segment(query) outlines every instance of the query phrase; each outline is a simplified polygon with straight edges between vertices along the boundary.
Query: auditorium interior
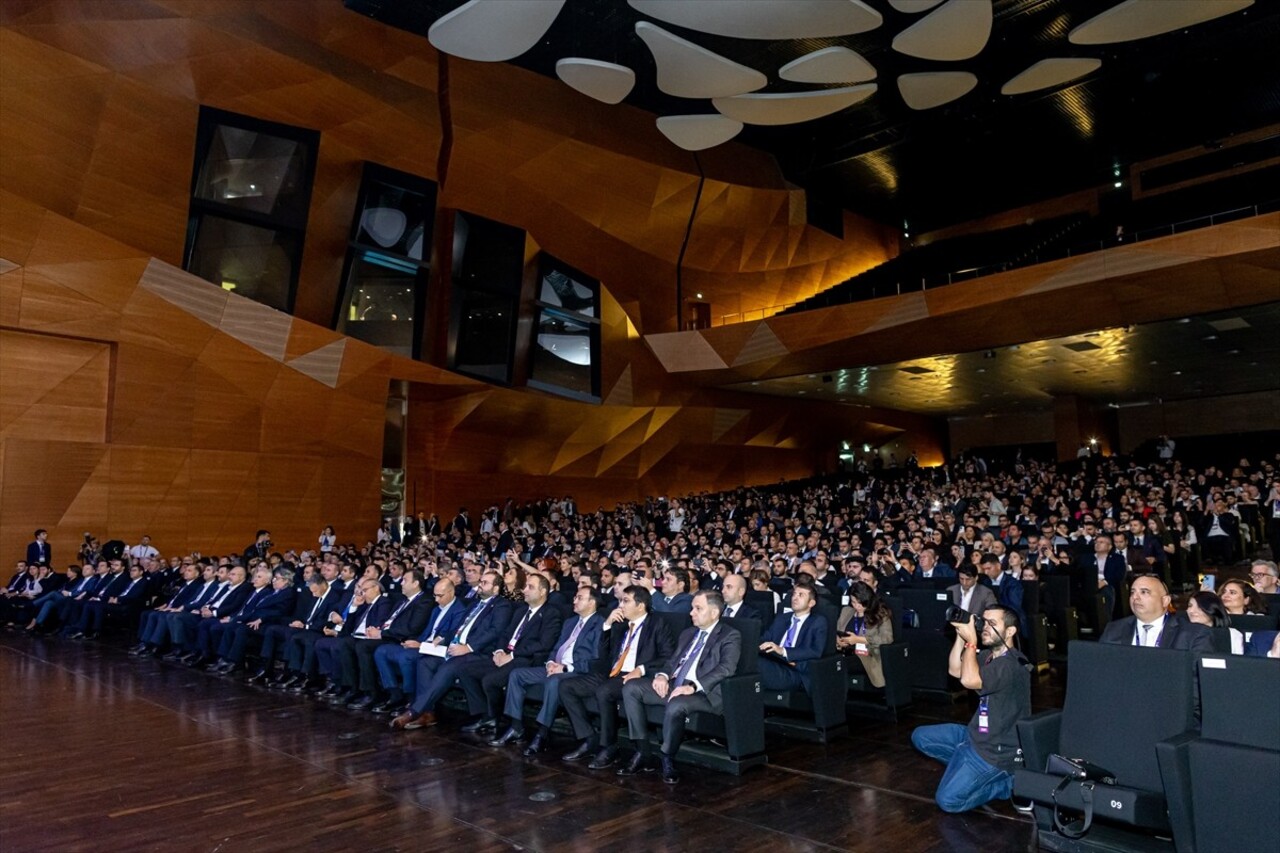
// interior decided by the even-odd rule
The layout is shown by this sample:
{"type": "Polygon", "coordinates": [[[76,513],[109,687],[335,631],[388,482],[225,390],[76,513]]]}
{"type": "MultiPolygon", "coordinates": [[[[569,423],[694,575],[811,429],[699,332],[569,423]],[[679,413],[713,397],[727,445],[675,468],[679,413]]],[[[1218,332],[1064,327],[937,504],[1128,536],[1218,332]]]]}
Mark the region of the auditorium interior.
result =
{"type": "Polygon", "coordinates": [[[141,850],[1017,850],[1275,853],[1280,844],[1280,184],[1280,4],[1267,0],[0,0],[0,706],[8,768],[0,779],[0,848],[10,851],[141,850]]]}

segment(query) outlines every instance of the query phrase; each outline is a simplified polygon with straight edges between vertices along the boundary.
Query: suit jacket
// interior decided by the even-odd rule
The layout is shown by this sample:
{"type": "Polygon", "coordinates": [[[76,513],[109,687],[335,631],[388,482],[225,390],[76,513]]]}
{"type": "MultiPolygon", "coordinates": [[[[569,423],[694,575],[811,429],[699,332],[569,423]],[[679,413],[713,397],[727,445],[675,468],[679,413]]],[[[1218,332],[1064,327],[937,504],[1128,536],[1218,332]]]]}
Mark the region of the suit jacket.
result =
{"type": "Polygon", "coordinates": [[[52,565],[51,548],[49,542],[41,543],[34,541],[27,546],[26,557],[26,563],[30,566],[41,564],[52,565]]]}
{"type": "Polygon", "coordinates": [[[128,587],[131,580],[127,572],[123,571],[117,574],[109,574],[99,583],[94,592],[90,597],[98,600],[105,601],[112,597],[119,596],[128,587]]]}
{"type": "Polygon", "coordinates": [[[1011,573],[1003,573],[1000,585],[996,586],[984,575],[979,578],[980,583],[992,590],[998,603],[1014,610],[1019,617],[1020,624],[1028,624],[1023,608],[1023,598],[1024,594],[1020,579],[1014,578],[1011,573]]]}
{"type": "Polygon", "coordinates": [[[738,605],[731,617],[727,612],[723,615],[729,618],[752,618],[761,623],[762,630],[764,627],[764,615],[746,603],[744,602],[738,605]]]}
{"type": "MultiPolygon", "coordinates": [[[[722,681],[736,673],[742,650],[740,633],[723,621],[718,621],[711,631],[704,645],[694,674],[713,709],[718,713],[724,708],[720,686],[722,681]]],[[[700,631],[694,626],[681,633],[674,652],[661,670],[674,681],[682,659],[691,649],[700,631]]]]}
{"type": "Polygon", "coordinates": [[[1132,543],[1128,549],[1129,555],[1140,557],[1140,560],[1129,559],[1126,561],[1138,566],[1143,571],[1149,571],[1153,568],[1159,567],[1167,561],[1168,556],[1164,551],[1162,544],[1156,536],[1149,532],[1144,534],[1142,544],[1132,543]],[[1154,563],[1149,565],[1146,561],[1147,557],[1154,558],[1154,563]]]}
{"type": "MultiPolygon", "coordinates": [[[[1108,555],[1104,568],[1104,577],[1108,584],[1118,591],[1123,586],[1127,572],[1127,564],[1124,556],[1113,551],[1108,555]]],[[[1097,584],[1084,582],[1091,579],[1096,580],[1097,574],[1097,560],[1095,552],[1090,552],[1080,558],[1078,564],[1082,576],[1081,581],[1086,590],[1093,589],[1097,584]]]]}
{"type": "MultiPolygon", "coordinates": [[[[1204,626],[1175,619],[1171,614],[1165,617],[1159,641],[1160,648],[1212,652],[1211,633],[1204,626]]],[[[1098,642],[1121,645],[1132,645],[1137,631],[1137,617],[1132,615],[1107,623],[1098,642]]]]}
{"type": "MultiPolygon", "coordinates": [[[[599,613],[594,613],[588,618],[574,644],[571,663],[571,671],[575,673],[584,673],[588,671],[592,662],[599,657],[601,645],[603,618],[599,613]]],[[[548,657],[548,661],[554,661],[560,649],[564,645],[582,620],[577,614],[564,622],[560,634],[548,657]]]]}
{"type": "Polygon", "coordinates": [[[114,595],[118,598],[117,605],[126,606],[141,608],[149,593],[149,588],[146,577],[141,577],[135,582],[125,574],[126,582],[118,592],[113,592],[103,598],[104,602],[114,595]]]}
{"type": "MultiPolygon", "coordinates": [[[[998,604],[995,594],[990,587],[977,583],[974,588],[970,601],[969,613],[979,615],[992,606],[998,604]]],[[[963,592],[962,586],[958,583],[948,587],[954,605],[959,606],[963,592]]]]}
{"type": "Polygon", "coordinates": [[[165,604],[172,608],[182,608],[193,601],[200,592],[203,586],[203,581],[197,578],[188,583],[184,583],[178,590],[165,604]]]}
{"type": "Polygon", "coordinates": [[[299,596],[300,601],[295,614],[296,620],[304,622],[304,630],[320,631],[329,624],[329,615],[337,610],[345,593],[343,590],[331,585],[321,601],[319,608],[315,608],[315,596],[309,593],[305,596],[299,596]]]}
{"type": "Polygon", "coordinates": [[[382,639],[398,642],[416,638],[425,628],[432,609],[433,599],[424,592],[420,592],[411,602],[400,611],[386,628],[382,630],[382,639]]]}
{"type": "MultiPolygon", "coordinates": [[[[1239,519],[1229,511],[1217,516],[1221,527],[1228,535],[1234,544],[1239,530],[1239,519]]],[[[1199,524],[1200,541],[1203,542],[1208,535],[1213,523],[1214,513],[1210,511],[1205,513],[1199,524]]]]}
{"type": "Polygon", "coordinates": [[[374,602],[361,604],[349,613],[342,626],[341,634],[345,636],[354,636],[363,621],[366,630],[371,627],[380,627],[391,614],[394,607],[393,599],[386,595],[380,595],[374,602]]]}
{"type": "Polygon", "coordinates": [[[1254,631],[1245,647],[1245,654],[1250,656],[1261,657],[1267,657],[1278,633],[1275,631],[1254,631]]]}
{"type": "Polygon", "coordinates": [[[468,611],[464,603],[455,598],[443,616],[439,615],[441,608],[437,605],[431,609],[426,624],[416,639],[423,643],[429,642],[433,637],[440,636],[447,642],[458,632],[468,611]]]}
{"type": "MultiPolygon", "coordinates": [[[[559,609],[547,602],[534,613],[525,623],[512,650],[513,656],[538,661],[544,661],[553,651],[563,623],[563,617],[559,609]]],[[[507,629],[501,641],[501,648],[510,644],[516,630],[529,611],[527,604],[518,605],[510,618],[507,629]]]]}
{"type": "Polygon", "coordinates": [[[201,581],[201,588],[191,602],[183,606],[186,611],[191,612],[197,612],[211,601],[223,585],[215,580],[206,585],[201,581]]]}
{"type": "MultiPolygon", "coordinates": [[[[933,569],[930,578],[953,579],[957,577],[956,571],[946,564],[938,563],[933,569]]],[[[921,580],[929,580],[924,577],[922,570],[918,570],[915,576],[921,580]]]]}
{"type": "MultiPolygon", "coordinates": [[[[808,674],[808,661],[820,658],[824,652],[827,640],[828,623],[825,616],[811,610],[794,639],[793,645],[787,649],[787,660],[796,664],[796,670],[803,676],[808,674]]],[[[761,643],[772,642],[781,646],[789,629],[793,613],[780,613],[760,637],[761,643]]]]}
{"type": "MultiPolygon", "coordinates": [[[[478,601],[472,608],[484,606],[485,610],[476,618],[471,626],[467,639],[467,644],[474,652],[488,654],[498,649],[500,643],[504,645],[509,636],[508,627],[513,609],[511,601],[502,596],[495,596],[486,603],[478,601]]],[[[457,629],[460,633],[466,620],[465,616],[457,629]]]]}
{"type": "Polygon", "coordinates": [[[692,597],[689,593],[679,593],[668,601],[665,595],[654,595],[651,600],[654,612],[672,612],[686,614],[691,613],[692,597]]]}
{"type": "Polygon", "coordinates": [[[219,618],[226,616],[231,616],[239,612],[253,592],[251,584],[246,581],[230,591],[216,607],[212,607],[213,615],[219,618]]]}
{"type": "Polygon", "coordinates": [[[264,596],[259,596],[249,613],[242,612],[237,616],[237,620],[245,623],[261,619],[265,625],[270,624],[281,623],[287,620],[292,612],[297,598],[296,589],[291,586],[280,590],[273,589],[264,596]]]}
{"type": "MultiPolygon", "coordinates": [[[[632,642],[636,649],[635,660],[635,668],[643,667],[646,674],[651,673],[670,657],[675,648],[675,638],[666,622],[655,618],[650,614],[642,622],[638,636],[632,642]]],[[[605,660],[608,672],[621,655],[629,626],[625,621],[614,625],[608,633],[608,648],[605,660]]]]}

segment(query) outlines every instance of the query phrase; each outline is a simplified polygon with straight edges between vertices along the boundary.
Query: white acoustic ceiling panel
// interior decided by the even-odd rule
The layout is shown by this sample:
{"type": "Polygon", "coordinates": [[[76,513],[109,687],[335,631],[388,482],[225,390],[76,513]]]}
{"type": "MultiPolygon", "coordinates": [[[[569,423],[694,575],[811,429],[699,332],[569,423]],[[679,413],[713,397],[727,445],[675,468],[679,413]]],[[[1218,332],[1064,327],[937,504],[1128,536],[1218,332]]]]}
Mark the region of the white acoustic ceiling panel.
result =
{"type": "Polygon", "coordinates": [[[657,66],[656,81],[659,89],[669,95],[688,98],[710,98],[748,93],[764,87],[768,81],[765,75],[679,37],[651,23],[642,21],[635,24],[635,31],[649,48],[657,66]]]}
{"type": "Polygon", "coordinates": [[[891,6],[896,10],[903,13],[914,14],[929,10],[940,3],[942,0],[889,0],[891,6]]]}
{"type": "Polygon", "coordinates": [[[883,23],[883,15],[860,0],[628,0],[631,6],[642,13],[671,24],[710,34],[749,39],[778,40],[843,36],[874,30],[883,23]]]}
{"type": "Polygon", "coordinates": [[[516,58],[534,46],[548,31],[566,0],[471,0],[438,20],[429,28],[428,37],[431,44],[444,53],[474,61],[501,62],[516,58]]]}
{"type": "Polygon", "coordinates": [[[900,94],[907,106],[915,110],[927,110],[954,101],[971,91],[977,84],[978,80],[976,76],[968,72],[923,72],[900,75],[897,81],[900,94]]]}
{"type": "Polygon", "coordinates": [[[895,51],[918,58],[939,61],[957,61],[973,58],[981,52],[989,40],[993,23],[993,12],[991,0],[947,0],[949,1],[895,36],[891,45],[895,51]]]}
{"type": "Polygon", "coordinates": [[[748,94],[732,97],[715,98],[712,103],[721,114],[746,124],[761,125],[783,125],[804,122],[835,113],[864,100],[877,90],[876,84],[871,83],[856,86],[796,93],[780,93],[748,94]]]}
{"type": "Polygon", "coordinates": [[[876,69],[857,52],[843,46],[833,46],[809,53],[786,64],[779,71],[780,78],[788,81],[814,84],[859,83],[874,80],[877,75],[876,69]]]}
{"type": "Polygon", "coordinates": [[[1067,37],[1072,44],[1087,45],[1109,44],[1135,40],[1163,34],[1237,12],[1253,5],[1254,0],[1125,0],[1073,29],[1067,37]]]}
{"type": "Polygon", "coordinates": [[[1072,58],[1051,58],[1042,60],[1034,64],[1004,84],[1000,92],[1005,95],[1016,95],[1053,87],[1090,74],[1101,66],[1101,60],[1095,58],[1076,57],[1072,58]]]}
{"type": "Polygon", "coordinates": [[[635,85],[635,74],[633,70],[622,65],[590,59],[573,57],[560,59],[556,64],[556,73],[563,82],[583,94],[607,104],[617,104],[626,98],[635,85]]]}
{"type": "Polygon", "coordinates": [[[730,140],[744,128],[742,123],[718,114],[684,115],[659,117],[656,123],[659,131],[678,147],[691,151],[699,151],[719,145],[730,140]]]}

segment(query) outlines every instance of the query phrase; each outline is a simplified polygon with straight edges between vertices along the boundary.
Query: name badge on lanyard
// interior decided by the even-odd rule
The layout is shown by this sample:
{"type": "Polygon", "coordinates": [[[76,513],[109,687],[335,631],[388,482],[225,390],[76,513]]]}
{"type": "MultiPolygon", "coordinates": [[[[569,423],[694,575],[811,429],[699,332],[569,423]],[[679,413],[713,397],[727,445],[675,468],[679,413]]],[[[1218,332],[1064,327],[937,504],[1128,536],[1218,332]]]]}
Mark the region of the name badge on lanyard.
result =
{"type": "Polygon", "coordinates": [[[989,733],[989,704],[987,695],[980,698],[978,709],[978,728],[979,732],[984,734],[989,733]]]}

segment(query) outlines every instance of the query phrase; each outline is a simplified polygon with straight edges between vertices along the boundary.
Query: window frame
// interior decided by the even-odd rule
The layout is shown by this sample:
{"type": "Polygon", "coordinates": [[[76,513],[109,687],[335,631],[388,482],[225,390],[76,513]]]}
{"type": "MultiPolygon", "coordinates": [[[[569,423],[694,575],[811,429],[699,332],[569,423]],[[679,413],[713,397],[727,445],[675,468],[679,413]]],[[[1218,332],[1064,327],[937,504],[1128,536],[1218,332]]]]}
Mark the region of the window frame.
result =
{"type": "Polygon", "coordinates": [[[585,402],[601,403],[601,355],[602,351],[601,320],[601,282],[594,277],[544,251],[540,251],[536,263],[535,293],[529,303],[533,309],[530,313],[532,325],[527,353],[526,387],[585,402]],[[591,355],[590,374],[590,392],[583,392],[534,378],[534,367],[538,340],[538,331],[546,313],[589,326],[591,355]],[[570,309],[541,300],[541,283],[553,271],[562,272],[572,280],[591,287],[594,293],[593,312],[591,316],[570,309]]]}

